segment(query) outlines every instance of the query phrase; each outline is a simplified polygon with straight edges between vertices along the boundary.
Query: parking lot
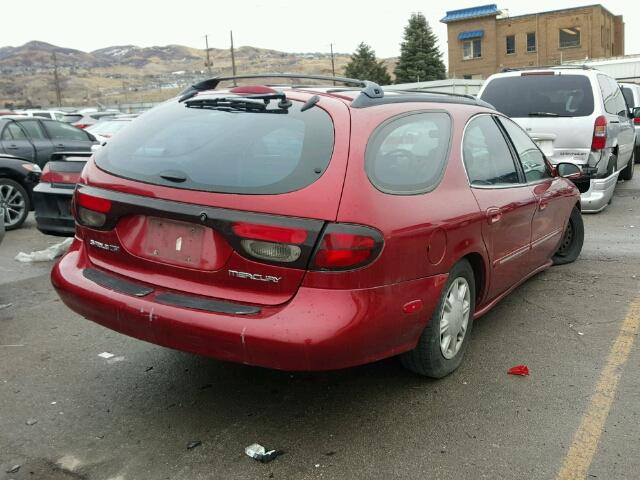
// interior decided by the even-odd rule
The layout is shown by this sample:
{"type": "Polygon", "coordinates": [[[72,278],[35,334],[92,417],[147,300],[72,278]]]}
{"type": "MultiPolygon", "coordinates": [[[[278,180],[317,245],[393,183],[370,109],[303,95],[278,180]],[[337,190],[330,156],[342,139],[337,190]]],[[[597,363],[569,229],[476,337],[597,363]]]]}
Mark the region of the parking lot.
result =
{"type": "Polygon", "coordinates": [[[57,297],[48,280],[51,263],[21,264],[12,259],[20,251],[39,250],[60,239],[39,234],[31,217],[24,228],[8,233],[0,249],[0,304],[10,304],[0,310],[0,479],[106,479],[389,478],[539,478],[637,478],[640,410],[640,354],[632,342],[638,334],[640,290],[640,167],[636,165],[635,180],[618,185],[613,202],[602,214],[585,216],[586,241],[580,259],[571,265],[553,268],[529,280],[475,325],[471,344],[461,368],[440,382],[421,378],[403,369],[397,359],[331,373],[293,374],[220,362],[158,347],[109,331],[70,312],[57,297]],[[256,442],[285,453],[268,464],[260,464],[243,454],[246,446],[256,442]],[[525,363],[532,373],[527,378],[507,375],[508,368],[525,363]],[[98,356],[105,351],[114,354],[109,359],[98,356]]]}

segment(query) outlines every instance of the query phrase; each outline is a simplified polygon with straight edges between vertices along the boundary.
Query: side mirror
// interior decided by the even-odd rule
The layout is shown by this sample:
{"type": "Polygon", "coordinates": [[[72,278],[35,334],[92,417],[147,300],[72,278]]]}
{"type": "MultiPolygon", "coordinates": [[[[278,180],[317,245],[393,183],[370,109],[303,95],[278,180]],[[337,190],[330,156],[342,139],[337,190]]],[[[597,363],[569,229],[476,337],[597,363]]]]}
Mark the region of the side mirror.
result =
{"type": "Polygon", "coordinates": [[[640,107],[636,107],[631,110],[631,116],[633,119],[637,119],[640,118],[640,107]]]}
{"type": "Polygon", "coordinates": [[[97,138],[92,134],[89,132],[85,131],[86,135],[88,136],[89,140],[93,142],[97,142],[97,138]]]}
{"type": "Polygon", "coordinates": [[[573,163],[563,162],[565,163],[560,163],[555,166],[558,176],[569,179],[578,179],[583,176],[583,172],[580,166],[573,163]]]}

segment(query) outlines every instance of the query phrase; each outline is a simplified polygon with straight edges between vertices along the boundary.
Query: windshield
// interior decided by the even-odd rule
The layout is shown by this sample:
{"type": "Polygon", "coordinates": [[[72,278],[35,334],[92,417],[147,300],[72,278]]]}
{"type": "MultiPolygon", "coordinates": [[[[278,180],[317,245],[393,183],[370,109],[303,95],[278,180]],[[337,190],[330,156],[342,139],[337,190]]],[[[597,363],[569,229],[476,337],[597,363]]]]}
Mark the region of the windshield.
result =
{"type": "Polygon", "coordinates": [[[112,120],[113,121],[102,121],[97,123],[92,126],[88,127],[86,130],[94,134],[103,135],[107,134],[112,135],[121,129],[130,122],[120,120],[116,121],[112,120]]]}
{"type": "Polygon", "coordinates": [[[157,107],[133,122],[96,154],[96,164],[101,168],[116,175],[140,181],[179,188],[227,193],[270,194],[285,193],[303,188],[318,179],[329,164],[333,149],[334,137],[333,124],[329,115],[318,107],[301,112],[301,103],[295,101],[285,114],[272,115],[268,113],[192,108],[175,100],[157,107]]]}
{"type": "Polygon", "coordinates": [[[555,75],[526,74],[524,75],[503,77],[490,80],[481,95],[481,99],[491,104],[499,111],[511,117],[519,118],[532,116],[549,117],[573,117],[588,116],[592,114],[594,109],[594,102],[591,85],[588,77],[581,75],[555,75]]]}

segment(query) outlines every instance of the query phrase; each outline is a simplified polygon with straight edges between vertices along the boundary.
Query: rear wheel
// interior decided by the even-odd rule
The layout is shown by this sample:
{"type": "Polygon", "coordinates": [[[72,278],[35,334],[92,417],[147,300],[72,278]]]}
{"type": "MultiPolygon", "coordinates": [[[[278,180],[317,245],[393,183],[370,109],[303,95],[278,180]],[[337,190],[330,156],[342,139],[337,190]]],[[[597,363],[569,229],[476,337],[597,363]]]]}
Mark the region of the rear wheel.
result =
{"type": "Polygon", "coordinates": [[[626,167],[622,170],[620,174],[620,178],[626,181],[628,181],[632,179],[633,178],[635,162],[635,149],[634,152],[629,160],[629,161],[626,167]]]}
{"type": "Polygon", "coordinates": [[[424,330],[415,348],[401,356],[401,360],[404,366],[415,373],[434,378],[442,378],[457,369],[463,359],[472,327],[475,301],[475,284],[473,271],[468,261],[462,260],[455,265],[450,272],[448,280],[444,287],[438,304],[429,323],[424,330]]]}
{"type": "Polygon", "coordinates": [[[635,149],[635,156],[634,154],[635,159],[635,163],[640,163],[640,146],[637,146],[635,149]]]}
{"type": "Polygon", "coordinates": [[[584,228],[582,216],[580,210],[574,206],[571,215],[563,236],[562,240],[558,249],[552,258],[554,265],[560,265],[570,263],[576,260],[580,254],[583,245],[584,237],[584,228]]]}
{"type": "Polygon", "coordinates": [[[14,180],[6,178],[0,178],[0,203],[4,208],[4,224],[6,230],[11,230],[19,228],[23,224],[26,219],[30,209],[29,197],[23,186],[14,180]]]}

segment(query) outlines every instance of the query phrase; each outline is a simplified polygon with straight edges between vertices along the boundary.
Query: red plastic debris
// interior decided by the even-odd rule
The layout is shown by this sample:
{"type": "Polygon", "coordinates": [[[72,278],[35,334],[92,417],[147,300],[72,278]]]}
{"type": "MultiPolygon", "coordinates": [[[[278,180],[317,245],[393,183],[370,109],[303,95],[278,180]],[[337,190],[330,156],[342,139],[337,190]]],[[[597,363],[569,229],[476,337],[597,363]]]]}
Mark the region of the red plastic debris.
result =
{"type": "Polygon", "coordinates": [[[524,376],[528,376],[529,374],[529,370],[527,366],[525,365],[518,365],[513,367],[508,370],[508,374],[515,375],[524,376]]]}

